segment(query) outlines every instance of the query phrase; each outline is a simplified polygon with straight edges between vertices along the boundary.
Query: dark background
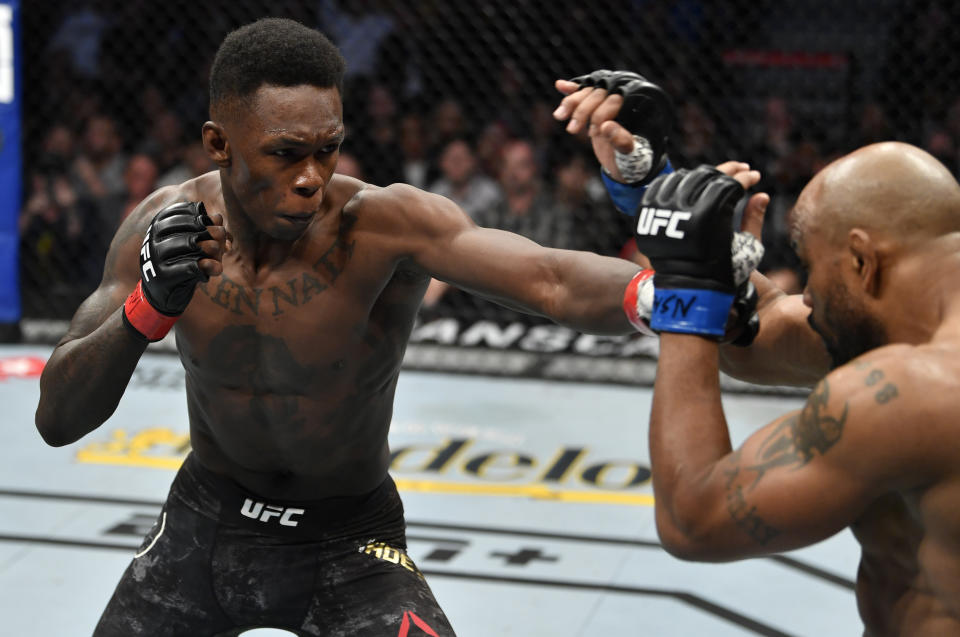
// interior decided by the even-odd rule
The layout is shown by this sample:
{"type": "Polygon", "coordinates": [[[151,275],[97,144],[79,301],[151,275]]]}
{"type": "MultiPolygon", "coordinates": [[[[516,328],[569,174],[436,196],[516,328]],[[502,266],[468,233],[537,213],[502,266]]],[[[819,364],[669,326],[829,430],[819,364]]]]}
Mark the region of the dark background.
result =
{"type": "MultiPolygon", "coordinates": [[[[502,147],[520,139],[536,166],[531,178],[543,222],[528,232],[540,242],[630,257],[629,223],[614,211],[598,187],[596,166],[585,139],[572,139],[549,115],[559,102],[552,81],[602,68],[630,68],[663,85],[676,101],[677,125],[670,138],[670,155],[676,167],[741,158],[763,171],[762,188],[774,195],[764,239],[769,251],[762,269],[784,275],[785,290],[803,283],[783,238],[783,218],[807,178],[832,159],[869,142],[896,139],[918,144],[939,157],[956,175],[960,137],[960,94],[957,89],[960,4],[949,0],[776,0],[632,0],[585,3],[579,0],[518,0],[389,2],[372,0],[233,0],[229,2],[121,0],[23,2],[24,102],[23,128],[24,192],[21,219],[21,283],[25,318],[68,318],[99,281],[104,253],[117,224],[136,202],[160,184],[178,182],[210,168],[198,147],[200,127],[207,117],[207,72],[217,45],[230,30],[264,15],[290,17],[323,30],[341,47],[349,64],[344,108],[348,132],[341,169],[379,185],[403,180],[431,190],[446,175],[440,160],[452,139],[464,142],[479,175],[503,200],[473,214],[488,225],[512,226],[502,147]]],[[[513,318],[509,313],[453,290],[423,309],[425,316],[513,318]]]]}

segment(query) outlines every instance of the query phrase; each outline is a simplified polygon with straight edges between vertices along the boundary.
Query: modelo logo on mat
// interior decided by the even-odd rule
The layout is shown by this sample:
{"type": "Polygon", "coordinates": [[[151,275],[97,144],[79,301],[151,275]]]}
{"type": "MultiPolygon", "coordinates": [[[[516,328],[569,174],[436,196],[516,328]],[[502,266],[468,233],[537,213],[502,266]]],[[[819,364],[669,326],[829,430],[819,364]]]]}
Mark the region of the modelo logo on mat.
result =
{"type": "MultiPolygon", "coordinates": [[[[420,443],[395,446],[391,452],[390,472],[399,480],[410,477],[432,480],[438,478],[467,478],[467,483],[461,480],[457,484],[475,484],[526,485],[533,488],[546,489],[579,483],[598,489],[618,491],[633,490],[647,483],[652,475],[648,466],[629,459],[604,459],[594,457],[588,447],[571,445],[558,448],[551,454],[538,457],[534,452],[503,448],[483,449],[473,437],[455,436],[436,443],[420,443]]],[[[177,470],[190,449],[189,435],[166,427],[155,427],[132,433],[122,429],[114,430],[109,441],[89,443],[77,452],[78,462],[130,465],[177,470]]],[[[537,490],[525,494],[538,497],[537,490]]]]}

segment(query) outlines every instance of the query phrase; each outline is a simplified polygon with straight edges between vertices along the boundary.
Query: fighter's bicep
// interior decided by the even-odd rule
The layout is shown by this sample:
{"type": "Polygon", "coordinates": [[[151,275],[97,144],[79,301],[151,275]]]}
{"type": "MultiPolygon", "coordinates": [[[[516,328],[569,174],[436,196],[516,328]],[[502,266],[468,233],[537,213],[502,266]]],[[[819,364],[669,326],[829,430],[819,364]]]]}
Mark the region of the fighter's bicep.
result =
{"type": "Polygon", "coordinates": [[[823,457],[828,452],[830,431],[836,423],[821,422],[823,450],[811,443],[802,412],[796,412],[764,428],[717,466],[722,494],[722,503],[717,513],[735,557],[782,551],[807,545],[827,538],[849,525],[873,499],[869,483],[846,469],[834,459],[823,457]]]}
{"type": "Polygon", "coordinates": [[[717,464],[712,476],[722,501],[720,517],[737,556],[787,550],[820,541],[847,527],[881,494],[900,487],[896,465],[899,452],[896,438],[883,433],[892,420],[877,403],[872,386],[867,385],[869,374],[849,367],[833,373],[817,384],[801,410],[783,416],[749,436],[740,447],[717,464]]]}
{"type": "Polygon", "coordinates": [[[438,259],[431,270],[434,277],[471,292],[499,301],[531,301],[547,294],[547,290],[536,290],[541,286],[548,285],[557,278],[551,275],[553,261],[550,257],[552,251],[522,236],[498,229],[474,226],[458,233],[449,243],[450,251],[445,258],[438,259]]]}
{"type": "Polygon", "coordinates": [[[520,276],[521,273],[533,273],[536,268],[549,268],[551,251],[522,236],[494,228],[479,226],[453,202],[441,196],[392,186],[384,191],[396,193],[396,200],[407,217],[403,229],[397,229],[398,238],[404,245],[403,251],[421,268],[433,277],[469,291],[491,297],[517,297],[529,281],[543,280],[543,277],[520,276]]]}

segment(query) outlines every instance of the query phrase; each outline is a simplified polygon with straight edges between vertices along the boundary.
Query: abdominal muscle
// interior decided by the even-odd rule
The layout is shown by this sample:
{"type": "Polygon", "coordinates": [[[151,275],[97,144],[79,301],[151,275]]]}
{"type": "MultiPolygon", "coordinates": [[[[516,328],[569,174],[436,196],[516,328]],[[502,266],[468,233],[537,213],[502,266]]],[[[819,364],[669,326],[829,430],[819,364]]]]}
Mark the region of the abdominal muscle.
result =
{"type": "Polygon", "coordinates": [[[260,394],[223,389],[199,391],[188,377],[188,407],[191,425],[191,443],[198,460],[209,469],[226,475],[258,495],[289,500],[306,500],[366,493],[377,487],[385,479],[389,463],[387,437],[392,409],[393,389],[371,396],[357,394],[334,401],[313,399],[303,396],[260,394]]]}

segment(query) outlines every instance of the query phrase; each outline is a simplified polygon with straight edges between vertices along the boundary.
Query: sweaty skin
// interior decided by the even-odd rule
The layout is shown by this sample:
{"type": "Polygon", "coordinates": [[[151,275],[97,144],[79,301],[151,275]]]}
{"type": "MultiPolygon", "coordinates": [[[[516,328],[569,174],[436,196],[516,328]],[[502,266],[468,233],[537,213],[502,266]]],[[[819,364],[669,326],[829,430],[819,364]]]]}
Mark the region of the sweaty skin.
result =
{"type": "Polygon", "coordinates": [[[651,424],[651,451],[658,531],[666,549],[685,559],[722,561],[784,551],[818,542],[849,526],[863,548],[856,593],[867,636],[929,637],[960,634],[960,445],[960,301],[960,185],[931,155],[906,144],[887,143],[868,146],[831,164],[804,189],[792,215],[793,241],[810,274],[803,298],[810,319],[832,354],[835,368],[817,384],[803,408],[760,429],[733,451],[716,383],[719,360],[716,344],[688,335],[663,333],[651,424]]]}
{"type": "Polygon", "coordinates": [[[431,276],[528,312],[543,315],[581,331],[624,334],[633,331],[621,307],[624,288],[639,268],[629,261],[545,248],[517,235],[478,227],[451,201],[401,184],[379,189],[333,173],[343,132],[341,99],[336,88],[262,86],[244,109],[223,113],[203,127],[205,148],[220,169],[150,196],[124,221],[111,245],[101,285],[81,307],[43,373],[36,426],[49,444],[69,444],[99,426],[113,412],[145,346],[121,325],[120,307],[139,279],[138,249],[151,218],[164,207],[177,201],[203,201],[211,217],[225,227],[203,246],[210,258],[200,264],[212,277],[197,287],[189,306],[175,326],[177,346],[184,367],[192,445],[201,463],[265,497],[294,500],[366,493],[382,482],[389,466],[388,432],[399,369],[420,302],[431,276]]]}

